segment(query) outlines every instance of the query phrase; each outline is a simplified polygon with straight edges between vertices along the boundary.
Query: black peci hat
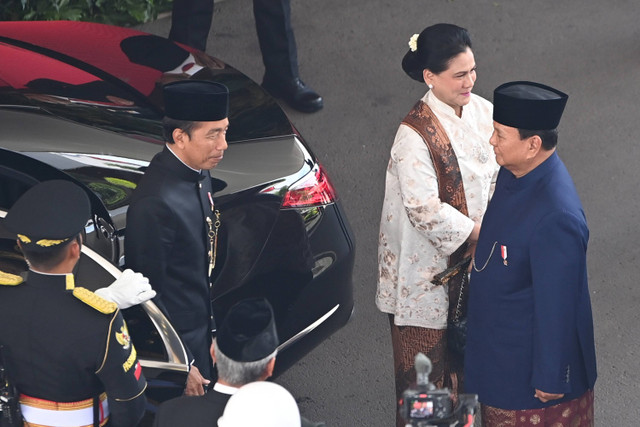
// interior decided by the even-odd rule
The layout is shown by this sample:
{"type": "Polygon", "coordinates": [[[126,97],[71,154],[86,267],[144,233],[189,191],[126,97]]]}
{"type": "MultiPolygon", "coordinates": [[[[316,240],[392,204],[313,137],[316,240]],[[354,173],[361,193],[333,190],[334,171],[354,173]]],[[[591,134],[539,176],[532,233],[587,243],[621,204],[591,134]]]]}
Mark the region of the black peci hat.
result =
{"type": "Polygon", "coordinates": [[[20,197],[7,213],[4,224],[9,231],[16,233],[22,245],[31,250],[42,251],[65,242],[79,234],[86,224],[91,214],[89,198],[81,187],[68,181],[60,180],[53,180],[40,183],[31,188],[20,197]]]}
{"type": "Polygon", "coordinates": [[[500,85],[494,92],[494,99],[493,120],[506,126],[527,130],[549,130],[557,128],[569,96],[558,90],[542,84],[525,81],[516,81],[500,85]]]}
{"type": "Polygon", "coordinates": [[[222,84],[210,81],[194,80],[183,80],[166,84],[163,88],[165,108],[165,115],[170,118],[177,120],[192,121],[217,121],[225,119],[228,115],[229,93],[227,87],[222,84]]]}
{"type": "Polygon", "coordinates": [[[225,355],[234,361],[243,362],[250,362],[262,359],[275,352],[279,343],[272,308],[268,301],[262,298],[253,298],[240,301],[232,306],[218,329],[216,338],[218,349],[225,355]]]}

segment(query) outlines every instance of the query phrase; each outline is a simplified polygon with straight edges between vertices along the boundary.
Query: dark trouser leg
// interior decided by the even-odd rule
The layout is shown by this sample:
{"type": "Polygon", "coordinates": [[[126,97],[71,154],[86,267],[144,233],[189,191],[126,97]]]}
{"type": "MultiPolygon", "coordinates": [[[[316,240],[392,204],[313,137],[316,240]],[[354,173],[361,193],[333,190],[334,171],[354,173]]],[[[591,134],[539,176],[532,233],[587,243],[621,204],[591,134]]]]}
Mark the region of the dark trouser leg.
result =
{"type": "Polygon", "coordinates": [[[298,77],[298,63],[295,39],[290,19],[291,12],[289,0],[253,0],[253,8],[257,34],[265,68],[265,79],[282,81],[298,77]]]}
{"type": "Polygon", "coordinates": [[[174,0],[172,12],[172,19],[171,28],[169,36],[170,39],[204,51],[205,50],[208,37],[212,22],[214,9],[214,0],[174,0]]]}

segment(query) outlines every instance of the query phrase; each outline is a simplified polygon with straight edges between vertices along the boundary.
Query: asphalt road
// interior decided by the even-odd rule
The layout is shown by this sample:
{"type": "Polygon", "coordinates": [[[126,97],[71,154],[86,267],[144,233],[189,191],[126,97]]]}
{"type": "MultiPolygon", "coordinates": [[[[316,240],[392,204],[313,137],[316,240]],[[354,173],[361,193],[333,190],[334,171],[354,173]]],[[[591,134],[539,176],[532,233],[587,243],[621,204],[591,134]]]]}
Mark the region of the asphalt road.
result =
{"type": "MultiPolygon", "coordinates": [[[[596,425],[636,426],[639,409],[634,401],[639,391],[638,356],[640,352],[640,286],[635,275],[639,254],[637,184],[640,180],[638,135],[640,84],[640,7],[637,0],[320,0],[291,0],[302,78],[325,97],[325,109],[311,116],[286,109],[290,117],[328,170],[346,209],[358,242],[354,282],[356,309],[352,322],[278,379],[297,397],[302,413],[312,420],[325,420],[329,426],[393,426],[394,415],[392,360],[387,317],[375,309],[377,235],[384,189],[384,174],[392,141],[399,122],[426,89],[403,74],[400,63],[411,35],[436,22],[452,22],[470,30],[479,71],[474,92],[491,100],[493,89],[504,81],[533,80],[553,86],[571,95],[560,128],[559,152],[576,182],[590,226],[589,275],[597,342],[599,377],[596,387],[596,425]]],[[[227,0],[216,4],[216,14],[207,50],[260,82],[263,71],[250,0],[227,0]]],[[[166,17],[140,28],[166,37],[170,20],[166,17]]]]}

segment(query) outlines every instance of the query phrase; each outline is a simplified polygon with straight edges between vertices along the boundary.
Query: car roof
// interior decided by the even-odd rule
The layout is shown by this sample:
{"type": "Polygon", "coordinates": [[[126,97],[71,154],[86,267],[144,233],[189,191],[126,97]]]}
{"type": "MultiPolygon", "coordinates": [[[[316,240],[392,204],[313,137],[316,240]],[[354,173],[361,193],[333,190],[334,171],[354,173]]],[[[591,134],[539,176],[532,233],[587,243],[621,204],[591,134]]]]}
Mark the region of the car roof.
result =
{"type": "Polygon", "coordinates": [[[4,59],[0,65],[0,105],[25,106],[35,107],[57,116],[146,140],[162,142],[162,132],[159,122],[163,114],[162,85],[170,81],[187,78],[213,80],[224,84],[230,89],[230,127],[227,138],[230,143],[252,139],[259,139],[295,134],[294,130],[286,115],[274,99],[252,80],[224,62],[189,47],[175,43],[161,37],[130,29],[94,23],[71,21],[0,22],[0,56],[4,59]],[[196,65],[183,72],[190,62],[196,65]]]}

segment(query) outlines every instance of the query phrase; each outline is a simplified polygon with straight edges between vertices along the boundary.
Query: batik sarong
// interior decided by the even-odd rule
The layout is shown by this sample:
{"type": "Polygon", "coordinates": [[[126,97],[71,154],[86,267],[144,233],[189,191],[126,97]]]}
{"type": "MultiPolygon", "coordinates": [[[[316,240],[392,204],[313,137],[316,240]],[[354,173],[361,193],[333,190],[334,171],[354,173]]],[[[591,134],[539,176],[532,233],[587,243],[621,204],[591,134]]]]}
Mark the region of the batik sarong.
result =
{"type": "Polygon", "coordinates": [[[506,410],[493,407],[486,405],[481,405],[482,427],[594,427],[594,395],[593,390],[589,390],[584,394],[578,398],[549,407],[541,409],[519,410],[506,410]]]}

